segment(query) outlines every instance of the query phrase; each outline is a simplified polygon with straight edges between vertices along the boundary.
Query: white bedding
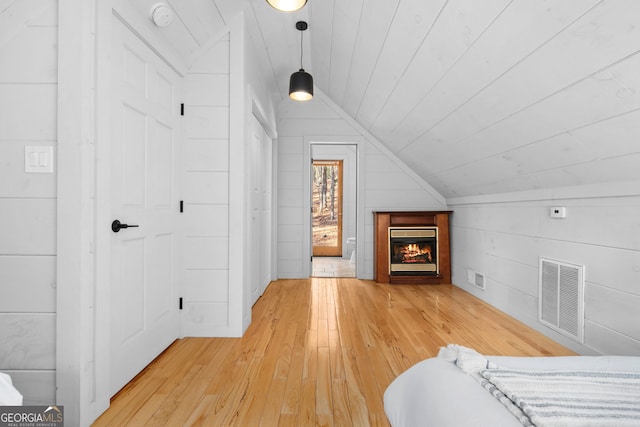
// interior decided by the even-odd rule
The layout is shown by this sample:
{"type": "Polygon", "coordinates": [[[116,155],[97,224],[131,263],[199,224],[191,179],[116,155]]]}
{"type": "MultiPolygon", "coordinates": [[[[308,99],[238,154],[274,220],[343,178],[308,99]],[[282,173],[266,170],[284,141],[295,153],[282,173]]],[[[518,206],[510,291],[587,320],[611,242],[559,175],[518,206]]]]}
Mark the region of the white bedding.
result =
{"type": "MultiPolygon", "coordinates": [[[[400,375],[389,385],[384,395],[384,405],[387,416],[393,427],[431,426],[444,427],[474,426],[500,427],[523,426],[514,415],[485,389],[474,377],[463,372],[451,361],[444,358],[431,358],[418,363],[400,375]]],[[[488,360],[503,368],[527,370],[593,370],[619,372],[640,372],[640,358],[634,357],[613,356],[521,357],[486,356],[488,360]]]]}
{"type": "Polygon", "coordinates": [[[23,397],[13,385],[11,378],[8,374],[0,373],[0,406],[18,406],[22,405],[23,401],[23,397]]]}

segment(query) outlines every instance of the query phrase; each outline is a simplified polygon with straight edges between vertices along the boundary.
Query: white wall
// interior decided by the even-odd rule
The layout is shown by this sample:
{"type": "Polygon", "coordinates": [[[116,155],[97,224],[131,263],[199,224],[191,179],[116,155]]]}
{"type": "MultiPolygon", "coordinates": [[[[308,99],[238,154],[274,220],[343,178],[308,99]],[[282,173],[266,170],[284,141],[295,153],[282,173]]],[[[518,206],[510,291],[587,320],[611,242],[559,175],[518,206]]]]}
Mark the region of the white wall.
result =
{"type": "Polygon", "coordinates": [[[309,238],[310,234],[308,200],[304,183],[308,180],[310,164],[309,155],[309,144],[320,142],[354,143],[358,145],[358,237],[358,278],[373,279],[373,211],[390,210],[441,210],[446,208],[444,199],[426,183],[419,178],[320,92],[316,87],[315,97],[309,102],[295,102],[288,99],[281,101],[278,108],[278,212],[278,278],[300,278],[309,276],[309,238]]]}
{"type": "Polygon", "coordinates": [[[57,143],[56,105],[57,101],[57,1],[51,0],[14,2],[0,12],[0,122],[0,249],[0,370],[11,375],[17,388],[24,394],[24,404],[45,404],[55,402],[56,248],[56,173],[34,174],[24,172],[24,146],[54,146],[54,162],[57,143]]]}
{"type": "Polygon", "coordinates": [[[606,185],[522,192],[481,197],[448,199],[450,209],[454,211],[451,219],[453,283],[567,346],[582,354],[603,354],[640,355],[640,203],[640,182],[626,182],[606,185]],[[540,256],[585,266],[585,324],[584,345],[580,345],[537,322],[538,286],[538,261],[540,256]],[[486,291],[482,291],[467,282],[467,268],[485,274],[486,291]],[[548,209],[553,206],[567,207],[567,216],[564,220],[550,218],[548,209]]]}
{"type": "Polygon", "coordinates": [[[246,166],[265,160],[248,158],[255,153],[246,150],[249,122],[255,113],[259,115],[266,129],[273,129],[273,108],[261,74],[255,71],[264,67],[255,63],[252,44],[246,42],[244,21],[241,16],[230,25],[230,31],[221,39],[206,47],[191,65],[184,80],[185,106],[184,181],[184,261],[185,268],[183,332],[185,336],[241,336],[251,320],[250,285],[250,269],[257,269],[256,265],[248,265],[245,257],[248,233],[246,227],[248,217],[245,193],[251,171],[246,166]]]}
{"type": "Polygon", "coordinates": [[[228,334],[229,320],[229,261],[228,257],[229,235],[229,121],[230,99],[230,42],[228,35],[206,50],[190,68],[184,80],[184,98],[185,108],[183,157],[184,161],[184,215],[183,219],[184,229],[183,260],[185,271],[183,332],[185,336],[215,336],[221,333],[228,334]]]}

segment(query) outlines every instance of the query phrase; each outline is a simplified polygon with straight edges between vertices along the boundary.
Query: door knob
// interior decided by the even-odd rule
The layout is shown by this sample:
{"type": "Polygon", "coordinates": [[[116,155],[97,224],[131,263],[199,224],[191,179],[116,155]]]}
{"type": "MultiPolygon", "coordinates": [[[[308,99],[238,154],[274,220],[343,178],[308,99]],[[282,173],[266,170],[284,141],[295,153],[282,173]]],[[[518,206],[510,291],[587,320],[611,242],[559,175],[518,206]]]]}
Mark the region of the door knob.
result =
{"type": "Polygon", "coordinates": [[[140,227],[137,225],[122,224],[119,220],[114,220],[111,225],[111,227],[112,231],[117,233],[118,232],[122,229],[140,227]]]}

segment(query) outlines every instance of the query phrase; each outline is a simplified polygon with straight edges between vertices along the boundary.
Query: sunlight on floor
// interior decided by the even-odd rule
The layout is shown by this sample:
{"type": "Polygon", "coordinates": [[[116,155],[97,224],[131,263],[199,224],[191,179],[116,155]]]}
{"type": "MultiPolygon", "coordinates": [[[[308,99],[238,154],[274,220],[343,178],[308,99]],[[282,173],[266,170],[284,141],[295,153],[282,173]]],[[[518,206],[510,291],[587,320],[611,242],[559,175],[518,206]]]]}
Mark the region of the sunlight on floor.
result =
{"type": "Polygon", "coordinates": [[[313,257],[312,266],[312,277],[355,277],[355,263],[350,263],[350,259],[345,259],[338,257],[313,257]]]}

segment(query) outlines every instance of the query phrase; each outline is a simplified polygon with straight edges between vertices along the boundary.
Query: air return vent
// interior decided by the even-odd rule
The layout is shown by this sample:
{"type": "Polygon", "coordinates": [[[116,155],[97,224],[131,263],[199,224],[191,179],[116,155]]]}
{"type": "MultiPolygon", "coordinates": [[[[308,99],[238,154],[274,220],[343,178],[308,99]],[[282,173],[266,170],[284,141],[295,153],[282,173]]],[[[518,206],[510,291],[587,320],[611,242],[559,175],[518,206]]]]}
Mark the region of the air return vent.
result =
{"type": "Polygon", "coordinates": [[[476,272],[475,271],[471,269],[467,269],[467,279],[469,283],[483,290],[485,290],[485,277],[483,274],[476,272]]]}
{"type": "Polygon", "coordinates": [[[576,265],[540,257],[539,272],[539,321],[554,330],[583,344],[584,320],[584,266],[576,265]]]}

